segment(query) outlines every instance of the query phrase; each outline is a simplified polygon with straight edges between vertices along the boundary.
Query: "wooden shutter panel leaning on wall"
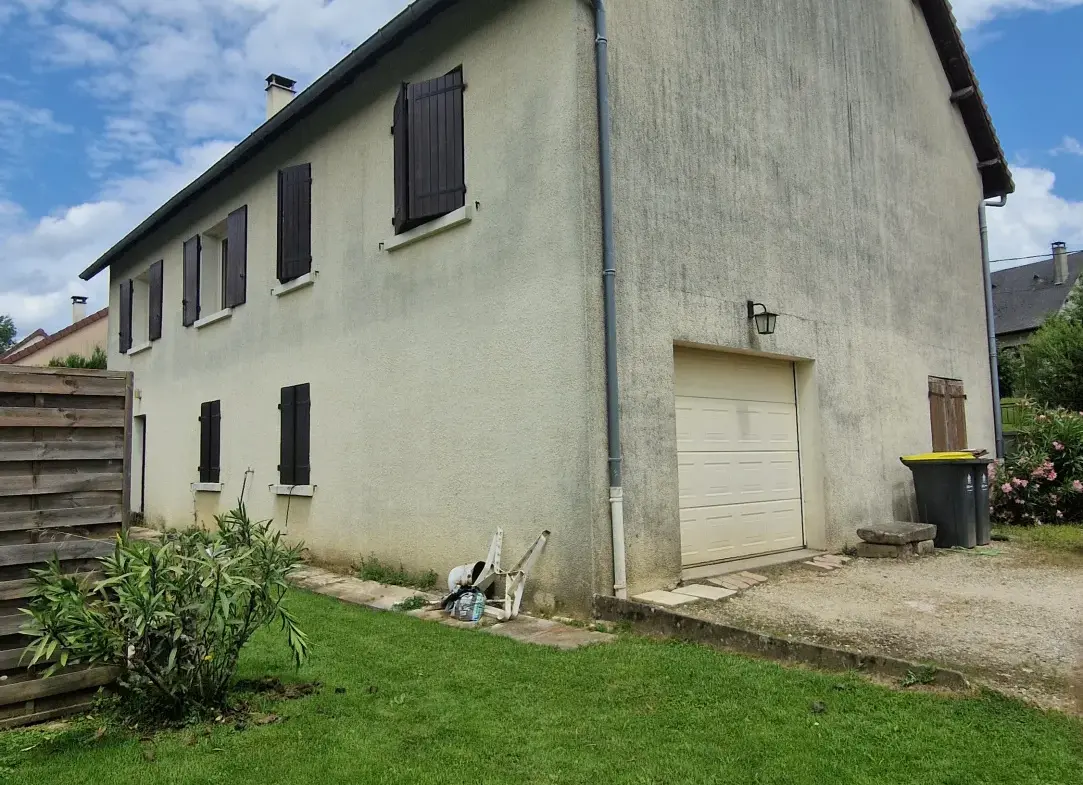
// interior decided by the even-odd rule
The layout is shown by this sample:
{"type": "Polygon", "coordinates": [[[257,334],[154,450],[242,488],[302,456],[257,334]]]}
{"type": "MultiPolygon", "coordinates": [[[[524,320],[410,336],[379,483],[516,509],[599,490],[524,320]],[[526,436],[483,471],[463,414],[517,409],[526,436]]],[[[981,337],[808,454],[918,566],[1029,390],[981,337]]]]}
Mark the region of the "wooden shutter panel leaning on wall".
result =
{"type": "Polygon", "coordinates": [[[150,341],[160,340],[162,333],[163,311],[164,261],[160,260],[149,267],[149,297],[148,310],[149,314],[148,337],[150,341]]]}
{"type": "Polygon", "coordinates": [[[200,236],[196,235],[183,243],[183,293],[182,306],[183,326],[192,326],[199,318],[200,310],[199,302],[200,296],[200,236]]]}
{"type": "Polygon", "coordinates": [[[229,214],[227,221],[227,243],[224,278],[225,285],[224,302],[225,307],[235,307],[246,303],[247,245],[247,204],[229,214]]]}
{"type": "Polygon", "coordinates": [[[464,89],[463,72],[461,67],[439,78],[405,86],[396,101],[394,127],[395,155],[395,229],[400,233],[465,206],[464,89]]]}
{"type": "Polygon", "coordinates": [[[311,165],[307,163],[279,170],[278,177],[278,277],[283,284],[311,272],[311,165]]]}
{"type": "Polygon", "coordinates": [[[132,347],[132,322],[134,282],[130,279],[121,282],[120,286],[119,309],[119,353],[127,353],[132,347]]]}

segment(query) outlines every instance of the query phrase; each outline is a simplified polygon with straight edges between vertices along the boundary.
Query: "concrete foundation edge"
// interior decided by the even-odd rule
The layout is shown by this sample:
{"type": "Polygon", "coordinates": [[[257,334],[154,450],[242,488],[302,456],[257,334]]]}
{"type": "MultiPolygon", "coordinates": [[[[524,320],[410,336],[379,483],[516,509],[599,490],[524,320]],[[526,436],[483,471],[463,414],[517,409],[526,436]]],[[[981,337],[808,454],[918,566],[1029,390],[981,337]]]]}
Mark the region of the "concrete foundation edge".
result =
{"type": "Polygon", "coordinates": [[[687,616],[680,613],[610,596],[595,595],[593,603],[595,617],[602,621],[631,623],[637,633],[705,644],[728,651],[785,662],[804,664],[830,671],[858,671],[902,679],[909,672],[925,670],[930,674],[932,685],[958,691],[970,691],[971,685],[961,672],[880,655],[874,655],[781,637],[687,616]]]}

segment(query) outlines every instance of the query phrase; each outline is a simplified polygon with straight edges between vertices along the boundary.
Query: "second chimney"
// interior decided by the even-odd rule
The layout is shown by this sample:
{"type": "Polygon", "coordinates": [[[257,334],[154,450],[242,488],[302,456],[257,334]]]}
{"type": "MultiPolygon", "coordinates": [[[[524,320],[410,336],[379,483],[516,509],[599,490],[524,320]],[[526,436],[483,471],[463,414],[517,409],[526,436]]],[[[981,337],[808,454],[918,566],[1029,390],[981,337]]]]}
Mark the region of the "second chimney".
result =
{"type": "Polygon", "coordinates": [[[72,308],[72,322],[73,324],[80,321],[86,317],[86,305],[88,298],[84,296],[71,296],[72,308]]]}
{"type": "Polygon", "coordinates": [[[1068,256],[1065,242],[1055,242],[1052,244],[1054,268],[1054,274],[1053,283],[1056,285],[1062,285],[1066,283],[1069,274],[1068,267],[1068,256]]]}
{"type": "Polygon", "coordinates": [[[294,86],[296,81],[277,74],[271,74],[266,79],[267,85],[266,90],[266,118],[270,119],[285,107],[295,96],[294,86]]]}

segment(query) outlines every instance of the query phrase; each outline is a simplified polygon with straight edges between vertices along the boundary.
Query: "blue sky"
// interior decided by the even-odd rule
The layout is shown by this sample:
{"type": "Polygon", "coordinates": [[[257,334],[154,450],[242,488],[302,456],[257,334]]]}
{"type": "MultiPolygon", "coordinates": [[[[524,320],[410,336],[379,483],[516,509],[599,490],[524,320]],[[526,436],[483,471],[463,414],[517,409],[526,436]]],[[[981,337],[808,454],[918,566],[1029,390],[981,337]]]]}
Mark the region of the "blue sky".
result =
{"type": "MultiPolygon", "coordinates": [[[[78,280],[77,273],[262,121],[262,80],[271,70],[294,76],[303,88],[403,7],[407,0],[0,0],[0,309],[11,314],[24,334],[38,327],[55,330],[69,321],[71,294],[89,295],[92,309],[105,305],[105,275],[88,284],[78,280]]],[[[1054,239],[1067,241],[1071,249],[1083,248],[1083,112],[1078,77],[1083,71],[1083,0],[956,0],[954,7],[1019,190],[1003,210],[990,210],[990,238],[994,259],[1044,253],[1054,239]]]]}

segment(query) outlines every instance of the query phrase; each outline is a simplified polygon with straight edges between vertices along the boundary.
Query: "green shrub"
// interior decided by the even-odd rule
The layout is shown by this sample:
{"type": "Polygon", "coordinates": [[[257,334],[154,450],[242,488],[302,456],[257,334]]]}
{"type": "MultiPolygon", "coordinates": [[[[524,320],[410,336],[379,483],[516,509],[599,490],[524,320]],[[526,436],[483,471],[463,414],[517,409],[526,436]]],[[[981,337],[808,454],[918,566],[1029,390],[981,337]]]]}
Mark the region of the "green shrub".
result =
{"type": "Polygon", "coordinates": [[[69,354],[67,357],[54,357],[48,362],[49,367],[60,367],[94,369],[107,369],[107,354],[101,346],[96,346],[89,358],[76,353],[69,354]]]}
{"type": "Polygon", "coordinates": [[[63,573],[58,562],[35,572],[36,593],[27,612],[32,618],[25,631],[33,636],[33,662],[58,655],[54,668],[83,663],[111,664],[125,669],[119,681],[121,703],[132,714],[163,720],[179,720],[211,714],[227,706],[239,654],[256,630],[278,621],[298,667],[308,656],[308,640],[282,604],[290,574],[300,565],[300,546],[286,547],[279,532],[271,532],[270,521],[251,522],[242,502],[233,512],[217,517],[218,529],[212,533],[195,530],[167,536],[162,542],[135,541],[119,535],[113,555],[102,559],[103,579],[93,584],[63,573]]]}
{"type": "Polygon", "coordinates": [[[1021,387],[1017,381],[1017,388],[1042,405],[1049,407],[1066,406],[1076,410],[1083,409],[1083,320],[1060,314],[1049,318],[1022,349],[1021,387]]]}
{"type": "Polygon", "coordinates": [[[437,573],[431,570],[421,573],[413,573],[405,569],[401,563],[397,568],[389,564],[382,562],[374,555],[366,559],[362,557],[357,576],[362,579],[390,585],[395,585],[424,590],[432,589],[436,586],[438,579],[437,573]]]}
{"type": "Polygon", "coordinates": [[[993,467],[991,495],[991,511],[994,521],[1002,524],[1033,525],[1083,521],[1083,413],[1061,409],[1045,409],[1026,402],[1019,404],[1015,453],[1001,464],[993,467]]]}

